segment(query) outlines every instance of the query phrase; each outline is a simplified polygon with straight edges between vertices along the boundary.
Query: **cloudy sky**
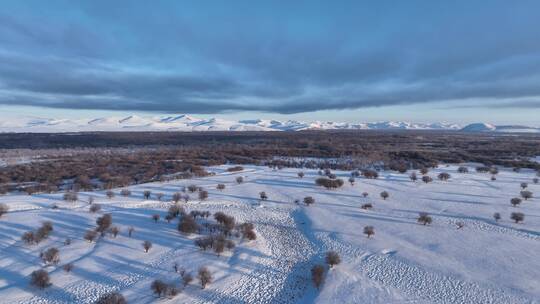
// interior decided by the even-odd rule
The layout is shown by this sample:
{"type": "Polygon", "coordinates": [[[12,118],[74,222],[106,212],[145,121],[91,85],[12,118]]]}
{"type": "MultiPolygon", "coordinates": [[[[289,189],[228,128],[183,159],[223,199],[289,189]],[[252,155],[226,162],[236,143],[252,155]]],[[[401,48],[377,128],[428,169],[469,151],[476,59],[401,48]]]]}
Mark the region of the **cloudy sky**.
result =
{"type": "Polygon", "coordinates": [[[0,117],[27,115],[59,117],[74,116],[80,117],[131,114],[187,113],[236,119],[259,117],[353,121],[394,120],[468,122],[479,121],[540,125],[540,1],[532,1],[216,1],[18,1],[3,1],[0,10],[0,117]]]}

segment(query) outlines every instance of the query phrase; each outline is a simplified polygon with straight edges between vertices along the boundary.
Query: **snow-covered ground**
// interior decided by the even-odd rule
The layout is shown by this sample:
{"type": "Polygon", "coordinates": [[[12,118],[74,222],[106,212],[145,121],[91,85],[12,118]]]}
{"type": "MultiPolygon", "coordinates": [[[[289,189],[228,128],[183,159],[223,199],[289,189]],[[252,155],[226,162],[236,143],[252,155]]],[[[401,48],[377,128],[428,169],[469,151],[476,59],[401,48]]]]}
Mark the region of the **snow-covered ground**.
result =
{"type": "MultiPolygon", "coordinates": [[[[488,174],[473,173],[459,174],[456,166],[441,167],[429,173],[434,179],[433,183],[412,182],[405,173],[383,172],[377,181],[358,178],[352,187],[348,182],[339,190],[328,190],[315,186],[314,179],[319,177],[315,170],[304,170],[305,178],[297,178],[298,169],[273,170],[265,167],[247,166],[243,172],[227,173],[224,167],[208,168],[217,175],[198,179],[131,186],[132,195],[128,198],[117,196],[110,200],[102,192],[80,193],[78,203],[63,202],[61,194],[17,195],[0,196],[0,202],[10,206],[10,212],[0,218],[0,303],[90,303],[108,291],[120,291],[131,304],[157,302],[149,287],[154,278],[180,284],[180,276],[172,270],[174,262],[194,274],[199,265],[207,265],[216,280],[204,290],[194,283],[172,299],[161,299],[159,303],[539,303],[540,295],[540,205],[537,198],[523,202],[519,207],[512,207],[509,199],[519,195],[521,182],[528,182],[530,191],[540,194],[540,185],[532,184],[533,172],[524,170],[518,173],[501,168],[496,181],[491,181],[488,174]],[[203,202],[193,199],[183,206],[188,210],[223,211],[236,217],[238,222],[249,221],[255,224],[257,241],[240,241],[234,252],[217,257],[213,252],[201,252],[193,243],[194,236],[182,236],[176,229],[177,221],[153,223],[151,215],[158,212],[164,217],[172,195],[188,184],[197,184],[210,192],[209,199],[203,202]],[[51,275],[52,286],[41,291],[29,285],[29,273],[41,267],[39,252],[54,245],[60,249],[60,264],[46,268],[51,275]],[[95,219],[104,213],[112,213],[113,223],[122,229],[117,239],[107,236],[93,244],[82,239],[86,230],[95,226],[95,219]],[[319,291],[312,287],[309,270],[315,263],[323,263],[327,250],[336,250],[341,256],[343,262],[327,272],[326,280],[319,291]],[[37,245],[25,245],[20,238],[25,231],[35,229],[43,221],[53,221],[54,229],[50,238],[37,245]],[[166,194],[163,202],[142,199],[143,190],[166,194]],[[86,201],[91,194],[104,209],[96,214],[90,213],[86,201]],[[433,216],[433,225],[419,225],[415,220],[422,210],[433,216]],[[514,224],[508,216],[515,211],[524,212],[525,222],[514,224]],[[310,195],[317,201],[310,207],[293,203],[310,195]],[[363,233],[363,227],[368,225],[375,227],[375,235],[368,239],[363,233]],[[445,182],[435,179],[439,172],[449,172],[453,177],[445,182]],[[140,244],[145,240],[153,241],[153,248],[146,254],[140,244]],[[62,265],[73,262],[74,270],[70,273],[63,272],[62,265]],[[368,201],[375,207],[365,211],[359,207],[368,201]],[[391,196],[384,201],[378,194],[385,189],[391,196]],[[259,201],[261,190],[269,195],[268,201],[259,201]],[[126,235],[128,226],[136,228],[131,238],[126,235]],[[236,176],[244,176],[245,181],[242,185],[235,182],[236,176]],[[218,182],[227,185],[223,191],[215,190],[218,182]],[[503,216],[497,223],[492,216],[495,211],[503,216]],[[63,245],[65,238],[72,238],[71,245],[63,245]],[[457,230],[457,222],[461,222],[466,226],[457,230]],[[367,199],[362,196],[363,192],[369,192],[367,199]]],[[[340,177],[347,181],[350,172],[335,172],[340,177]]]]}

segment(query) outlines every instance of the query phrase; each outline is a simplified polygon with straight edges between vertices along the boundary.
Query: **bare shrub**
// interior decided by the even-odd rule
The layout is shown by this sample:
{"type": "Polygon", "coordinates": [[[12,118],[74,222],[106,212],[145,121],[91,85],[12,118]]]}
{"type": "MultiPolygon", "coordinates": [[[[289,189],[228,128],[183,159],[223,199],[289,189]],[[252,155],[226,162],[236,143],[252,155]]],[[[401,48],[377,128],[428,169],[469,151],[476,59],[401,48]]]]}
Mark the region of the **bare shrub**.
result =
{"type": "Polygon", "coordinates": [[[528,187],[528,184],[524,182],[523,181],[520,185],[521,188],[524,189],[528,187]]]}
{"type": "Polygon", "coordinates": [[[189,234],[191,233],[195,233],[198,229],[198,225],[193,217],[189,215],[187,215],[182,217],[178,225],[178,230],[183,233],[189,234]]]}
{"type": "Polygon", "coordinates": [[[367,235],[368,239],[369,238],[373,235],[375,234],[374,227],[372,226],[365,226],[363,232],[363,233],[367,235]]]}
{"type": "Polygon", "coordinates": [[[209,191],[203,190],[201,192],[200,190],[198,194],[199,200],[203,201],[207,199],[209,195],[208,192],[209,191]]]}
{"type": "Polygon", "coordinates": [[[354,186],[355,180],[355,178],[351,176],[348,180],[351,186],[354,186]]]}
{"type": "Polygon", "coordinates": [[[131,195],[131,191],[128,189],[122,189],[120,193],[123,197],[129,197],[131,195]]]}
{"type": "Polygon", "coordinates": [[[431,216],[427,215],[429,214],[425,212],[420,212],[417,221],[420,223],[424,225],[430,224],[432,223],[432,219],[431,216]]]}
{"type": "Polygon", "coordinates": [[[101,233],[102,235],[109,229],[112,224],[112,215],[110,214],[105,214],[102,216],[97,218],[96,221],[97,226],[96,231],[101,233]]]}
{"type": "Polygon", "coordinates": [[[243,183],[244,182],[244,178],[241,176],[240,176],[236,178],[236,182],[239,184],[243,183]]]}
{"type": "Polygon", "coordinates": [[[153,213],[152,218],[156,224],[159,220],[160,218],[160,215],[158,214],[154,214],[153,213]]]}
{"type": "Polygon", "coordinates": [[[0,218],[9,211],[9,207],[5,204],[4,203],[0,203],[0,218]]]}
{"type": "Polygon", "coordinates": [[[117,292],[111,292],[102,296],[97,300],[95,304],[127,304],[127,302],[123,296],[123,295],[117,292]]]}
{"type": "Polygon", "coordinates": [[[428,183],[432,182],[433,180],[430,176],[426,175],[425,175],[423,176],[422,177],[422,181],[427,184],[428,183]]]}
{"type": "Polygon", "coordinates": [[[371,207],[373,207],[371,203],[366,203],[361,205],[361,209],[368,210],[373,208],[371,207]]]}
{"type": "Polygon", "coordinates": [[[53,226],[51,222],[43,222],[41,227],[37,229],[34,235],[35,242],[38,243],[47,238],[53,230],[53,226]]]}
{"type": "Polygon", "coordinates": [[[251,241],[256,239],[256,234],[254,231],[254,225],[251,223],[243,223],[240,227],[242,235],[242,237],[247,239],[251,241]]]}
{"type": "Polygon", "coordinates": [[[220,184],[222,183],[218,184],[216,188],[221,191],[225,189],[225,184],[220,184]]]}
{"type": "Polygon", "coordinates": [[[198,276],[201,286],[202,289],[204,289],[207,285],[211,283],[213,279],[212,275],[208,269],[209,268],[202,266],[204,267],[200,267],[198,271],[198,276]]]}
{"type": "Polygon", "coordinates": [[[39,270],[34,271],[31,273],[30,284],[32,285],[42,289],[51,285],[49,275],[47,271],[41,269],[39,270]]]}
{"type": "Polygon", "coordinates": [[[175,218],[179,216],[181,213],[185,213],[184,209],[177,204],[173,204],[175,205],[171,205],[168,210],[168,214],[175,218]]]}
{"type": "Polygon", "coordinates": [[[316,265],[312,267],[311,272],[312,279],[313,283],[318,290],[324,281],[324,275],[325,269],[323,265],[316,265]]]}
{"type": "Polygon", "coordinates": [[[115,194],[112,190],[108,190],[106,193],[106,196],[110,199],[114,198],[115,194]]]}
{"type": "Polygon", "coordinates": [[[63,270],[68,273],[70,273],[73,269],[74,267],[72,263],[67,263],[69,264],[65,264],[63,267],[63,270]]]}
{"type": "Polygon", "coordinates": [[[69,191],[69,192],[64,193],[63,198],[66,201],[70,202],[74,202],[78,200],[78,196],[76,192],[69,191]]]}
{"type": "Polygon", "coordinates": [[[130,226],[128,229],[128,236],[131,237],[132,237],[133,232],[135,231],[134,227],[130,226]]]}
{"type": "Polygon", "coordinates": [[[151,288],[154,294],[155,294],[159,297],[163,297],[167,295],[169,285],[166,283],[160,280],[154,280],[151,285],[151,288]]]}
{"type": "Polygon", "coordinates": [[[373,170],[363,170],[362,173],[363,176],[368,179],[377,179],[379,174],[378,173],[377,171],[373,170]]]}
{"type": "Polygon", "coordinates": [[[412,181],[414,182],[417,181],[418,178],[416,172],[412,172],[409,177],[411,180],[412,181]]]}
{"type": "Polygon", "coordinates": [[[367,192],[363,192],[362,195],[364,198],[368,197],[369,194],[367,192]]]}
{"type": "Polygon", "coordinates": [[[534,184],[538,184],[539,182],[539,178],[533,178],[532,180],[534,184]]]}
{"type": "Polygon", "coordinates": [[[297,174],[299,178],[303,178],[304,176],[304,172],[298,172],[297,174]]]}
{"type": "Polygon", "coordinates": [[[146,200],[150,199],[151,195],[151,191],[147,190],[146,189],[143,193],[143,195],[144,199],[148,199],[146,200]]]}
{"type": "Polygon", "coordinates": [[[226,170],[229,172],[236,172],[244,170],[245,169],[241,166],[233,166],[235,167],[230,167],[226,170]]]}
{"type": "Polygon", "coordinates": [[[164,196],[164,194],[162,193],[156,193],[156,195],[155,195],[157,200],[160,201],[161,201],[164,196]]]}
{"type": "Polygon", "coordinates": [[[512,212],[510,218],[516,222],[514,223],[518,223],[524,220],[525,215],[523,213],[519,212],[512,212]]]}
{"type": "Polygon", "coordinates": [[[175,203],[178,203],[182,198],[182,194],[178,192],[177,192],[173,194],[172,199],[175,203]]]}
{"type": "Polygon", "coordinates": [[[438,175],[438,179],[442,181],[447,181],[451,177],[449,173],[443,172],[438,175]]]}
{"type": "Polygon", "coordinates": [[[327,189],[335,189],[340,187],[344,184],[343,180],[339,179],[334,179],[326,178],[320,177],[322,178],[317,178],[315,181],[316,185],[325,187],[327,189]]]}
{"type": "Polygon", "coordinates": [[[304,197],[303,201],[305,205],[306,204],[308,206],[313,205],[311,204],[315,203],[315,199],[313,197],[309,196],[305,197],[304,197]]]}
{"type": "Polygon", "coordinates": [[[92,204],[89,209],[89,210],[91,213],[95,213],[101,210],[101,205],[99,204],[92,204]]]}
{"type": "Polygon", "coordinates": [[[24,233],[23,234],[21,238],[26,244],[33,244],[35,242],[35,238],[34,233],[33,231],[28,231],[24,233]]]}
{"type": "Polygon", "coordinates": [[[71,245],[72,241],[70,238],[66,238],[64,242],[64,245],[67,246],[71,245]]]}
{"type": "Polygon", "coordinates": [[[497,221],[498,221],[502,218],[501,217],[500,213],[497,212],[493,214],[493,218],[497,221]]]}
{"type": "Polygon", "coordinates": [[[521,204],[522,200],[521,199],[516,197],[517,198],[512,198],[510,201],[513,206],[515,207],[520,204],[521,204]]]}
{"type": "Polygon", "coordinates": [[[380,194],[381,198],[383,198],[383,200],[385,200],[389,197],[389,193],[386,191],[382,191],[380,194]]]}
{"type": "Polygon", "coordinates": [[[459,172],[457,173],[467,173],[469,172],[468,168],[464,166],[460,166],[457,171],[459,172]]]}
{"type": "Polygon", "coordinates": [[[94,230],[87,230],[84,236],[84,239],[90,242],[94,242],[97,237],[97,232],[94,230]]]}
{"type": "Polygon", "coordinates": [[[110,232],[113,237],[116,238],[118,234],[120,231],[120,230],[117,226],[113,226],[110,228],[110,232]]]}
{"type": "Polygon", "coordinates": [[[193,185],[189,185],[187,188],[188,191],[192,193],[196,192],[199,188],[198,186],[191,184],[193,185]]]}
{"type": "Polygon", "coordinates": [[[152,245],[153,244],[149,241],[145,241],[142,243],[143,249],[144,247],[145,252],[147,252],[151,249],[152,245]]]}
{"type": "Polygon", "coordinates": [[[330,268],[333,268],[333,266],[339,264],[341,261],[341,259],[338,253],[334,251],[330,251],[326,253],[325,262],[328,264],[330,268]]]}
{"type": "Polygon", "coordinates": [[[40,253],[40,257],[45,264],[50,264],[55,265],[59,263],[60,259],[59,254],[59,250],[53,246],[45,251],[40,253]]]}
{"type": "Polygon", "coordinates": [[[463,222],[457,222],[456,225],[458,230],[463,228],[465,225],[463,222]]]}
{"type": "Polygon", "coordinates": [[[530,191],[525,190],[520,192],[521,197],[525,199],[526,200],[527,200],[533,197],[533,195],[531,191],[530,191]]]}
{"type": "Polygon", "coordinates": [[[266,192],[263,191],[259,193],[260,199],[264,201],[268,199],[268,197],[266,193],[266,192]]]}
{"type": "Polygon", "coordinates": [[[182,274],[181,274],[183,286],[185,287],[190,284],[193,280],[194,279],[190,272],[186,272],[182,274]]]}
{"type": "Polygon", "coordinates": [[[428,168],[424,167],[423,167],[419,170],[422,175],[426,175],[429,171],[428,168]]]}

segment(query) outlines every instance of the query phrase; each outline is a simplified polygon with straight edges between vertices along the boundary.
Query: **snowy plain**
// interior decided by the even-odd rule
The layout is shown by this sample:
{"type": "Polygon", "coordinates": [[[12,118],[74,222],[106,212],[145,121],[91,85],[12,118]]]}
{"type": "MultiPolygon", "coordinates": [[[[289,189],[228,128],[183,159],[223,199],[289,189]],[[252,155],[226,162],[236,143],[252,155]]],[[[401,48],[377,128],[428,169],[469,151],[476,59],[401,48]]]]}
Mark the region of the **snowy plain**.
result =
{"type": "Polygon", "coordinates": [[[10,195],[0,196],[0,202],[8,205],[11,211],[0,218],[0,303],[91,303],[108,291],[120,291],[130,303],[484,303],[540,303],[540,204],[538,198],[527,200],[517,207],[511,207],[510,199],[519,195],[521,182],[527,182],[529,191],[540,194],[540,185],[532,183],[535,172],[524,170],[517,172],[502,167],[495,181],[490,180],[491,174],[475,173],[473,165],[469,166],[470,173],[460,174],[454,164],[431,170],[432,183],[412,182],[407,175],[384,170],[377,179],[357,178],[354,186],[347,182],[350,172],[334,172],[346,182],[339,190],[329,190],[316,186],[317,170],[303,170],[304,178],[297,177],[298,169],[273,170],[265,167],[245,166],[243,172],[226,172],[226,166],[207,168],[216,175],[188,180],[144,184],[128,187],[132,193],[130,197],[117,196],[110,200],[103,192],[81,192],[77,203],[62,201],[62,194],[10,195]],[[176,231],[177,221],[169,223],[163,220],[173,193],[190,184],[200,186],[209,192],[208,200],[200,201],[195,196],[187,203],[181,203],[186,210],[221,211],[234,216],[238,222],[254,222],[257,235],[256,241],[239,241],[234,251],[220,256],[210,251],[202,252],[192,243],[196,235],[186,236],[176,231]],[[149,287],[154,278],[180,284],[180,278],[173,268],[174,262],[194,274],[200,265],[209,266],[215,281],[204,290],[194,283],[172,299],[156,299],[149,287]],[[52,286],[42,290],[29,285],[29,273],[42,267],[39,252],[54,245],[60,249],[60,264],[46,267],[51,276],[52,286]],[[122,229],[118,237],[106,236],[93,244],[82,239],[86,230],[95,226],[96,217],[111,212],[114,224],[122,229]],[[326,279],[320,290],[313,288],[309,271],[315,263],[323,263],[328,249],[340,253],[343,262],[327,272],[326,279]],[[54,230],[49,238],[37,245],[25,245],[20,238],[23,233],[39,226],[42,221],[53,221],[54,230]],[[427,226],[417,224],[418,212],[429,212],[434,222],[427,226]],[[98,214],[90,213],[87,201],[91,195],[103,208],[98,214]],[[162,201],[142,199],[144,190],[165,194],[162,201]],[[517,224],[510,220],[510,213],[516,211],[525,213],[525,221],[517,224]],[[310,207],[293,202],[308,196],[315,197],[315,203],[310,207]],[[362,232],[366,225],[375,227],[375,235],[368,239],[362,232]],[[441,172],[449,172],[452,177],[446,182],[435,178],[441,172]],[[149,239],[154,245],[146,254],[140,244],[149,239]],[[63,272],[62,265],[73,262],[74,268],[71,273],[63,272]],[[364,210],[359,207],[365,203],[373,203],[373,210],[364,210]],[[156,213],[161,214],[161,220],[155,224],[150,217],[156,213]],[[133,237],[126,236],[128,226],[136,228],[133,237]],[[384,201],[378,194],[386,190],[391,196],[384,201]],[[270,197],[265,202],[259,199],[262,190],[270,197]],[[238,185],[234,179],[243,175],[245,182],[238,185]],[[503,218],[497,222],[492,217],[498,211],[503,218]],[[227,186],[221,191],[215,188],[220,182],[227,186]],[[71,245],[63,245],[66,238],[72,238],[71,245]],[[457,229],[457,222],[463,222],[464,228],[457,229]],[[362,192],[370,193],[365,199],[362,192]]]}

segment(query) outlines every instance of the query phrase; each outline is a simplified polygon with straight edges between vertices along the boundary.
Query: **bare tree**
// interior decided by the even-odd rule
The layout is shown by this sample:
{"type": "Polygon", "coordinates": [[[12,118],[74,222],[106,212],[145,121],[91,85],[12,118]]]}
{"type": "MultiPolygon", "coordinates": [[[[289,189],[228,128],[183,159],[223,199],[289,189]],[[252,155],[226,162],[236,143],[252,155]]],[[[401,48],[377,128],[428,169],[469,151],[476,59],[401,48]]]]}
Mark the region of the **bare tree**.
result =
{"type": "Polygon", "coordinates": [[[530,191],[525,190],[520,192],[521,197],[522,197],[526,200],[527,200],[533,197],[533,195],[531,191],[530,191]]]}
{"type": "Polygon", "coordinates": [[[417,179],[417,175],[416,172],[412,172],[409,177],[413,182],[416,182],[418,178],[417,179]]]}
{"type": "Polygon", "coordinates": [[[74,202],[78,200],[78,196],[76,192],[68,191],[70,192],[66,192],[63,196],[63,199],[66,201],[70,202],[74,202]]]}
{"type": "Polygon", "coordinates": [[[204,289],[208,284],[212,282],[213,278],[212,275],[208,269],[209,268],[202,266],[204,267],[200,267],[198,271],[198,276],[201,286],[202,289],[204,289]]]}
{"type": "Polygon", "coordinates": [[[169,285],[166,283],[160,280],[154,280],[151,285],[151,288],[154,293],[159,297],[162,297],[167,295],[169,285]]]}
{"type": "Polygon", "coordinates": [[[55,265],[59,263],[60,259],[59,254],[59,250],[53,246],[45,251],[40,253],[40,257],[44,263],[48,265],[49,264],[55,265]]]}
{"type": "Polygon", "coordinates": [[[152,218],[155,222],[156,223],[159,221],[160,217],[160,215],[158,214],[154,214],[153,213],[152,218]]]}
{"type": "Polygon", "coordinates": [[[128,189],[122,189],[120,193],[122,196],[127,197],[131,195],[131,191],[128,189]]]}
{"type": "Polygon", "coordinates": [[[190,284],[193,280],[194,279],[190,272],[183,272],[185,273],[181,274],[183,285],[185,287],[190,284]]]}
{"type": "Polygon", "coordinates": [[[192,216],[188,215],[182,217],[178,225],[178,230],[183,233],[190,234],[190,233],[194,233],[198,230],[198,226],[195,220],[192,216]]]}
{"type": "Polygon", "coordinates": [[[374,227],[372,226],[365,226],[363,231],[367,236],[369,238],[373,235],[375,234],[374,227]]]}
{"type": "Polygon", "coordinates": [[[110,199],[112,199],[115,195],[115,194],[112,190],[108,190],[106,193],[106,196],[110,199]]]}
{"type": "Polygon", "coordinates": [[[263,191],[259,193],[260,199],[264,201],[268,199],[268,197],[266,193],[266,192],[263,191]]]}
{"type": "Polygon", "coordinates": [[[538,184],[539,182],[539,178],[535,178],[537,177],[533,178],[532,180],[534,184],[538,184]]]}
{"type": "Polygon", "coordinates": [[[325,260],[327,264],[328,264],[330,268],[333,268],[333,266],[339,264],[341,261],[341,259],[337,252],[333,251],[328,251],[326,254],[325,260]]]}
{"type": "Polygon", "coordinates": [[[203,190],[201,192],[200,190],[198,194],[199,200],[203,201],[207,199],[209,195],[208,192],[209,191],[203,190]]]}
{"type": "Polygon", "coordinates": [[[523,181],[520,185],[521,188],[524,189],[528,187],[528,184],[524,182],[523,181]]]}
{"type": "Polygon", "coordinates": [[[163,193],[156,193],[156,199],[159,201],[161,201],[164,195],[163,193]]]}
{"type": "Polygon", "coordinates": [[[315,199],[313,197],[309,196],[305,197],[304,197],[303,201],[305,205],[306,204],[308,206],[313,205],[311,204],[315,203],[315,199]]]}
{"type": "Polygon", "coordinates": [[[457,171],[460,173],[467,173],[469,172],[468,168],[464,166],[460,166],[457,171]]]}
{"type": "Polygon", "coordinates": [[[111,292],[102,296],[97,300],[95,304],[127,304],[127,302],[123,296],[123,295],[117,292],[111,292]]]}
{"type": "Polygon", "coordinates": [[[425,175],[429,172],[428,168],[424,167],[420,169],[420,173],[423,175],[425,175]]]}
{"type": "Polygon", "coordinates": [[[512,212],[510,218],[516,222],[514,223],[518,223],[524,220],[525,215],[523,213],[519,212],[512,212]]]}
{"type": "Polygon", "coordinates": [[[102,235],[109,229],[112,224],[112,215],[110,214],[105,214],[102,216],[97,218],[96,222],[97,226],[96,231],[101,233],[102,235]]]}
{"type": "Polygon", "coordinates": [[[110,228],[110,232],[115,239],[117,236],[120,231],[120,230],[117,226],[113,226],[110,228]]]}
{"type": "Polygon", "coordinates": [[[49,276],[47,271],[41,269],[39,270],[33,271],[31,274],[30,284],[42,289],[51,285],[49,276]]]}
{"type": "Polygon", "coordinates": [[[380,194],[381,198],[383,198],[383,200],[385,200],[389,197],[389,193],[386,191],[382,191],[380,194]]]}
{"type": "Polygon", "coordinates": [[[429,213],[424,212],[420,212],[417,221],[422,224],[424,225],[431,224],[432,222],[432,218],[427,214],[429,213]]]}
{"type": "Polygon", "coordinates": [[[5,204],[4,203],[0,203],[0,218],[9,211],[9,207],[5,204]]]}
{"type": "Polygon", "coordinates": [[[297,174],[299,178],[303,178],[304,176],[304,172],[301,171],[297,173],[297,174]]]}
{"type": "Polygon", "coordinates": [[[90,242],[90,243],[94,242],[94,241],[97,237],[97,232],[94,230],[87,230],[85,234],[84,239],[90,242]]]}
{"type": "Polygon", "coordinates": [[[451,177],[449,173],[443,172],[438,175],[438,179],[442,181],[447,181],[451,177]]]}
{"type": "Polygon", "coordinates": [[[367,192],[363,192],[362,195],[365,199],[369,194],[367,192]]]}
{"type": "Polygon", "coordinates": [[[196,192],[199,188],[198,186],[191,184],[193,185],[190,185],[187,187],[188,191],[192,193],[196,192]]]}
{"type": "Polygon", "coordinates": [[[63,270],[68,273],[70,273],[73,269],[74,267],[72,263],[67,263],[69,264],[65,264],[63,267],[63,270]]]}
{"type": "Polygon", "coordinates": [[[221,191],[225,189],[225,184],[220,183],[220,184],[217,185],[217,189],[221,191]]]}
{"type": "Polygon", "coordinates": [[[312,280],[316,288],[319,289],[322,284],[324,281],[324,273],[325,269],[323,265],[314,265],[311,270],[312,280]]]}
{"type": "Polygon", "coordinates": [[[145,241],[142,243],[143,249],[144,247],[145,252],[148,252],[152,246],[152,243],[149,241],[145,241]]]}
{"type": "Polygon", "coordinates": [[[354,186],[355,180],[355,178],[351,176],[348,180],[351,186],[354,186]]]}
{"type": "Polygon", "coordinates": [[[91,206],[90,204],[89,210],[91,213],[95,213],[101,210],[101,205],[99,204],[92,204],[91,206]]]}
{"type": "Polygon", "coordinates": [[[21,238],[26,244],[33,244],[35,242],[35,238],[34,233],[33,231],[28,231],[24,233],[23,234],[21,238]]]}
{"type": "Polygon", "coordinates": [[[425,175],[423,176],[422,177],[422,181],[427,184],[428,183],[432,182],[433,180],[430,176],[426,175],[425,175]]]}
{"type": "Polygon", "coordinates": [[[366,203],[361,205],[361,209],[368,210],[373,208],[371,207],[373,207],[371,203],[366,203]]]}
{"type": "Polygon", "coordinates": [[[236,179],[236,181],[239,185],[240,184],[244,182],[244,178],[242,176],[238,176],[236,179]]]}
{"type": "Polygon", "coordinates": [[[521,203],[522,201],[521,199],[516,197],[517,198],[512,198],[510,201],[513,206],[515,207],[521,203]]]}
{"type": "Polygon", "coordinates": [[[130,226],[128,229],[128,236],[131,237],[133,232],[135,231],[134,227],[130,226]]]}
{"type": "Polygon", "coordinates": [[[177,192],[173,194],[172,199],[175,203],[178,203],[182,198],[182,194],[178,192],[177,192]]]}
{"type": "Polygon", "coordinates": [[[145,198],[146,200],[150,199],[151,193],[151,191],[147,190],[146,189],[143,193],[144,200],[145,198]]]}
{"type": "Polygon", "coordinates": [[[497,212],[493,214],[494,219],[498,222],[501,218],[501,217],[500,213],[497,212]]]}

